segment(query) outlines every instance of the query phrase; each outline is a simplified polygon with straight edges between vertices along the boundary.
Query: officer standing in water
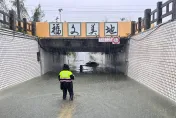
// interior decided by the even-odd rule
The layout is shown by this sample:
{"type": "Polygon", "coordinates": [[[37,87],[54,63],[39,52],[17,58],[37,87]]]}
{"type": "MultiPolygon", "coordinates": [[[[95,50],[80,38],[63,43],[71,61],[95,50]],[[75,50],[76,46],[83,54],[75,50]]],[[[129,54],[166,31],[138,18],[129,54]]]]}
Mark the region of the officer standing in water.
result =
{"type": "Polygon", "coordinates": [[[69,66],[66,64],[64,64],[63,69],[59,74],[58,78],[60,82],[60,86],[62,91],[63,91],[63,100],[66,100],[67,94],[67,89],[68,91],[70,96],[70,100],[73,100],[73,94],[74,96],[73,91],[73,82],[72,81],[74,80],[74,76],[72,72],[70,70],[69,66]]]}

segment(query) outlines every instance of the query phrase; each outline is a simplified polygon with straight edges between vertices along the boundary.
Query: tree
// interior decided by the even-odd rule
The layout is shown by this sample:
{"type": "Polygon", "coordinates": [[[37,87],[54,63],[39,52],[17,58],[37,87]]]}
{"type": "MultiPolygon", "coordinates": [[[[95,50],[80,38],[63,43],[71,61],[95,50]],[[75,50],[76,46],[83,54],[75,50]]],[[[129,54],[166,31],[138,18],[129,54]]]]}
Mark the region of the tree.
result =
{"type": "MultiPolygon", "coordinates": [[[[20,3],[20,8],[25,8],[24,5],[24,1],[26,0],[21,0],[19,1],[20,3]]],[[[12,0],[11,2],[14,7],[17,7],[17,0],[12,0]]]]}
{"type": "Polygon", "coordinates": [[[4,0],[0,0],[0,4],[2,4],[0,6],[1,10],[6,11],[4,12],[8,12],[7,5],[6,6],[6,1],[4,0]]]}
{"type": "MultiPolygon", "coordinates": [[[[24,1],[26,0],[19,0],[20,6],[20,15],[21,13],[21,16],[23,11],[27,11],[24,5],[24,1]]],[[[17,8],[17,0],[11,0],[12,5],[16,8],[17,8]]]]}
{"type": "Polygon", "coordinates": [[[43,21],[42,20],[45,15],[44,12],[41,8],[41,7],[40,3],[35,9],[32,17],[32,21],[37,22],[43,21]]]}

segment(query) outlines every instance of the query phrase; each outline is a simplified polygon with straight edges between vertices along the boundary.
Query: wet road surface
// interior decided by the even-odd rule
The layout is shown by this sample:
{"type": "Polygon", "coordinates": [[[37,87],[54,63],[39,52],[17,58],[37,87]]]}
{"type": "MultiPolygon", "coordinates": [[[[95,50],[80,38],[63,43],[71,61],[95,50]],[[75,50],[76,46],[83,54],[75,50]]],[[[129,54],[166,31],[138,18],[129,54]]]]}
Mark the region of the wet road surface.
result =
{"type": "Polygon", "coordinates": [[[5,90],[0,92],[0,118],[176,118],[176,104],[164,97],[160,95],[138,83],[122,75],[104,74],[80,74],[76,75],[76,81],[74,81],[74,91],[75,97],[74,101],[69,101],[68,99],[65,101],[62,100],[62,92],[60,89],[56,74],[51,73],[24,83],[5,90]]]}

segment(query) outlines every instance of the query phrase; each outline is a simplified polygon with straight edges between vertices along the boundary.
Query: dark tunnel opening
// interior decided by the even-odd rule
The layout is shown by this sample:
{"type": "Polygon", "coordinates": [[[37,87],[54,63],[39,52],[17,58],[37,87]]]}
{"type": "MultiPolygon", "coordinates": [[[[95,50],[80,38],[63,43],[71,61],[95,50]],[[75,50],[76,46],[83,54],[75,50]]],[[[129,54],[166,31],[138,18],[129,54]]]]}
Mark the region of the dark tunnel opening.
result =
{"type": "Polygon", "coordinates": [[[103,43],[98,42],[98,39],[82,39],[84,40],[78,39],[43,39],[39,40],[40,50],[41,56],[42,74],[44,74],[48,72],[58,72],[62,69],[62,65],[65,64],[69,64],[71,67],[71,69],[77,72],[81,72],[80,68],[82,64],[83,68],[83,72],[93,72],[114,73],[121,73],[126,74],[127,66],[127,56],[128,50],[127,52],[128,46],[128,38],[121,38],[121,40],[120,44],[115,44],[115,45],[109,42],[103,43]],[[95,62],[99,64],[96,68],[87,66],[85,64],[89,62],[95,62]]]}

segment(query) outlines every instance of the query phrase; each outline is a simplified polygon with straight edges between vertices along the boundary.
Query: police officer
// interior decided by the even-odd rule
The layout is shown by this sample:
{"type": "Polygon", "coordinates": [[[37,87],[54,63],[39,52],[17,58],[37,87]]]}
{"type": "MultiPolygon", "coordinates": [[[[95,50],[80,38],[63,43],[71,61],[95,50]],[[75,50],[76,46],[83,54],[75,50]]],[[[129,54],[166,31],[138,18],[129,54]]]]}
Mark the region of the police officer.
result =
{"type": "Polygon", "coordinates": [[[68,91],[70,96],[70,100],[73,100],[73,82],[72,81],[74,80],[74,76],[72,72],[70,70],[69,66],[66,64],[64,64],[63,69],[59,74],[58,78],[60,82],[60,86],[62,91],[63,91],[63,100],[66,100],[67,93],[67,89],[68,91]]]}

